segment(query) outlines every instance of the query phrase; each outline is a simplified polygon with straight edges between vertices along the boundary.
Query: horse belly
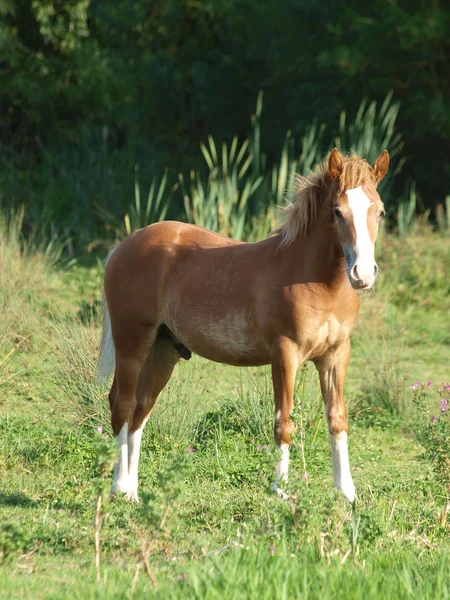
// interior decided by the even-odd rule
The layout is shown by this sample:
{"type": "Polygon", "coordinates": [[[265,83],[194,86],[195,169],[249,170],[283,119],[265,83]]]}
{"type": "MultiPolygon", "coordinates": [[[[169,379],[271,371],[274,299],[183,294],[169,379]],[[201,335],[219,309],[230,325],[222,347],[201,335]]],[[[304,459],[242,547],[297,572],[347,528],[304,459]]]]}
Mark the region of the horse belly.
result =
{"type": "Polygon", "coordinates": [[[232,312],[213,317],[198,312],[192,313],[179,309],[175,314],[167,314],[165,320],[168,327],[185,346],[198,355],[213,361],[239,366],[257,366],[270,362],[268,349],[261,336],[257,334],[257,329],[251,316],[242,311],[232,312]]]}

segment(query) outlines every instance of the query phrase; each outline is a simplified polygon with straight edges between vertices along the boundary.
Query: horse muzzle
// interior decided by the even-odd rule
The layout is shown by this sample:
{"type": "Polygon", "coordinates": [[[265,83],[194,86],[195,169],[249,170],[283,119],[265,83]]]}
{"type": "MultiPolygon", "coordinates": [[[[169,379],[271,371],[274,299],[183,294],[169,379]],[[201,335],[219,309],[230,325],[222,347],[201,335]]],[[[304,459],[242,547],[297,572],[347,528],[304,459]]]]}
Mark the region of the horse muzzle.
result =
{"type": "Polygon", "coordinates": [[[363,269],[359,268],[356,262],[348,272],[349,279],[353,288],[361,290],[364,289],[370,289],[374,283],[376,278],[378,274],[378,266],[375,262],[372,268],[367,268],[363,269]]]}

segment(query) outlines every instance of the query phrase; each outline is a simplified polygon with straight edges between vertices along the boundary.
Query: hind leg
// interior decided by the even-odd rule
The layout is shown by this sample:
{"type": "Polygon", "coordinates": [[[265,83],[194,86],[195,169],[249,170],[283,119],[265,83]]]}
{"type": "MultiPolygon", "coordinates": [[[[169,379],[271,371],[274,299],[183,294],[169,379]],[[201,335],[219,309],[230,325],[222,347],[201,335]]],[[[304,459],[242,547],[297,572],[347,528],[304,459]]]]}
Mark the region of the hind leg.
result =
{"type": "Polygon", "coordinates": [[[178,351],[170,340],[159,336],[153,346],[142,370],[139,379],[136,397],[137,403],[129,432],[128,443],[128,464],[129,490],[126,498],[139,502],[138,495],[138,469],[140,450],[143,430],[158,396],[167,383],[180,356],[178,351]]]}
{"type": "MultiPolygon", "coordinates": [[[[120,431],[113,431],[115,436],[118,453],[117,461],[114,467],[113,481],[112,486],[111,493],[113,496],[121,493],[126,493],[128,490],[128,422],[125,422],[119,430],[120,431]]],[[[116,402],[117,390],[117,383],[116,374],[114,376],[113,384],[109,395],[109,399],[111,412],[111,421],[116,402]]]]}
{"type": "Polygon", "coordinates": [[[116,354],[116,367],[113,385],[110,394],[111,421],[113,433],[116,438],[119,453],[118,460],[115,466],[112,490],[112,494],[124,493],[128,494],[130,490],[130,482],[128,470],[128,443],[129,425],[134,413],[136,405],[136,395],[140,373],[155,339],[156,335],[156,327],[147,327],[139,329],[128,327],[117,328],[120,333],[114,339],[116,354]],[[128,333],[132,330],[132,336],[128,333]]]}

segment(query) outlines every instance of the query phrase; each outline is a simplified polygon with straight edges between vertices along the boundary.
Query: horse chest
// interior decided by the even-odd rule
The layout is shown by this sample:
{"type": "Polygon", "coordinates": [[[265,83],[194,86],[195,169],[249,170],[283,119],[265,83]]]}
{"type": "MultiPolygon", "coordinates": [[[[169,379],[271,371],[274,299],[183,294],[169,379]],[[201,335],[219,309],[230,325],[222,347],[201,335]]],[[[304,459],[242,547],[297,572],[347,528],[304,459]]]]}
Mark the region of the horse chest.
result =
{"type": "Polygon", "coordinates": [[[325,294],[323,290],[312,285],[311,289],[301,288],[301,296],[296,289],[291,305],[292,325],[301,355],[313,359],[321,356],[327,352],[342,345],[349,337],[358,313],[359,301],[353,290],[349,294],[346,287],[333,294],[325,294]]]}
{"type": "Polygon", "coordinates": [[[325,322],[321,324],[319,328],[318,338],[318,342],[329,346],[333,346],[337,343],[346,338],[348,334],[348,328],[342,325],[342,323],[335,317],[329,317],[325,322]]]}
{"type": "Polygon", "coordinates": [[[336,316],[331,316],[314,326],[308,327],[302,341],[302,345],[307,347],[312,358],[323,355],[329,350],[340,346],[348,339],[351,329],[346,323],[342,323],[336,316]]]}

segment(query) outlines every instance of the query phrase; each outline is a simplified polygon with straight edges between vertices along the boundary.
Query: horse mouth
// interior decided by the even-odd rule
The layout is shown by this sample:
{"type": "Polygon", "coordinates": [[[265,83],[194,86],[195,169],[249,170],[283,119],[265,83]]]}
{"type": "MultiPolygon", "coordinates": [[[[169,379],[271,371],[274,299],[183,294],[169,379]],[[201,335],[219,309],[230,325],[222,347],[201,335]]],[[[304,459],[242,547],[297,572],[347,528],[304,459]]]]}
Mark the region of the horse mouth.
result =
{"type": "Polygon", "coordinates": [[[349,276],[349,278],[352,288],[356,290],[366,290],[371,288],[373,284],[373,282],[369,284],[367,284],[361,280],[356,280],[349,276]]]}

